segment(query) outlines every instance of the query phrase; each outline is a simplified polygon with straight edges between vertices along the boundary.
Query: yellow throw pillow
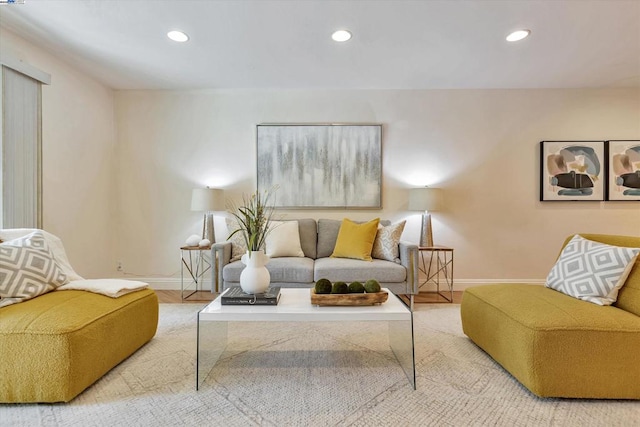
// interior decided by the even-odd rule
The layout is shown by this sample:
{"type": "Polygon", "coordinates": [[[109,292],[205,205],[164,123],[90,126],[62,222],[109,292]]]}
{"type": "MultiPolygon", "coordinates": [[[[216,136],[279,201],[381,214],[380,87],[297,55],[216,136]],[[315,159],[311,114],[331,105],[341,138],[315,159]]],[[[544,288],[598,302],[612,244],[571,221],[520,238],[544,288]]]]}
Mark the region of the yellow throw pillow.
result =
{"type": "Polygon", "coordinates": [[[371,221],[365,223],[359,224],[345,218],[342,222],[337,238],[335,247],[331,257],[342,258],[349,258],[372,261],[371,254],[373,245],[377,232],[377,228],[380,220],[377,218],[371,221]]]}

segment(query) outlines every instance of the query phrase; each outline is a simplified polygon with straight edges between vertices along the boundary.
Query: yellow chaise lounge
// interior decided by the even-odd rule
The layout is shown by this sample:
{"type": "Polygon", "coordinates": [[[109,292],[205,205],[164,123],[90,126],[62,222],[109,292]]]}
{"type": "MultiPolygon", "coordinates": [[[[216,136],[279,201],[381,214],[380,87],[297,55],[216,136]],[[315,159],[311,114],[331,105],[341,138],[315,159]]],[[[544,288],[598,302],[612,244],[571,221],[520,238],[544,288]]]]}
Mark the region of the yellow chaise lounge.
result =
{"type": "Polygon", "coordinates": [[[158,321],[158,300],[156,294],[145,283],[113,280],[84,280],[72,268],[59,238],[43,230],[33,229],[2,229],[0,233],[0,280],[0,379],[0,403],[68,402],[151,339],[155,334],[158,321]]]}
{"type": "MultiPolygon", "coordinates": [[[[465,334],[534,394],[545,397],[616,399],[640,399],[640,268],[640,260],[637,259],[624,285],[620,290],[617,301],[611,306],[601,306],[574,298],[549,288],[531,285],[506,284],[472,287],[464,292],[461,307],[462,326],[465,334]]],[[[586,239],[621,247],[640,247],[640,237],[634,237],[581,234],[586,239]]]]}
{"type": "Polygon", "coordinates": [[[155,335],[158,318],[158,300],[154,290],[146,289],[115,298],[84,291],[53,291],[24,302],[0,308],[0,403],[52,402],[68,402],[151,339],[155,335]]]}

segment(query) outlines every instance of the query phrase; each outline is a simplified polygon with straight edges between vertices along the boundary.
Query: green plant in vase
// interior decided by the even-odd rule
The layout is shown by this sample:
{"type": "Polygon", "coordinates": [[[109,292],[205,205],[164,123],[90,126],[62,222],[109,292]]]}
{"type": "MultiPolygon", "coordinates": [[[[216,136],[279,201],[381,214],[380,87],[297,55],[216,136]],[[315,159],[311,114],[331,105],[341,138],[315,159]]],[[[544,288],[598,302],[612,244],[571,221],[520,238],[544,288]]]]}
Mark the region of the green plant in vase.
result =
{"type": "Polygon", "coordinates": [[[243,196],[243,205],[239,207],[234,207],[231,212],[237,221],[239,228],[231,234],[241,233],[247,246],[247,253],[241,258],[246,267],[242,270],[240,277],[240,285],[243,291],[250,294],[262,293],[266,291],[270,282],[270,274],[265,266],[270,258],[265,255],[263,250],[267,235],[271,230],[271,222],[274,212],[274,206],[272,200],[274,189],[262,193],[257,192],[249,196],[243,196]]]}
{"type": "Polygon", "coordinates": [[[243,237],[249,253],[261,250],[263,250],[266,238],[270,231],[270,225],[274,212],[274,205],[271,200],[275,189],[271,189],[263,192],[264,193],[256,192],[249,196],[243,194],[243,204],[239,208],[232,204],[231,214],[235,217],[239,227],[231,235],[240,232],[243,237]]]}

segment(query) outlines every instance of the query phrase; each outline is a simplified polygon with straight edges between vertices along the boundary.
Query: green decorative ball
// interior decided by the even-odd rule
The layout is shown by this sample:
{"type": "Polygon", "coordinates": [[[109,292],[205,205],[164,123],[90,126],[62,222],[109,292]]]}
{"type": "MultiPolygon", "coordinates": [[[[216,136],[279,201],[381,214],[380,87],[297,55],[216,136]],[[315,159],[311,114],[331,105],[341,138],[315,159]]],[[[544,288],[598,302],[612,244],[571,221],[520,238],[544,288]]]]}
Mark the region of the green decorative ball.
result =
{"type": "Polygon", "coordinates": [[[329,280],[325,278],[321,278],[316,282],[315,287],[315,293],[318,294],[327,294],[331,293],[332,289],[332,285],[330,281],[329,280]]]}
{"type": "Polygon", "coordinates": [[[350,283],[348,287],[349,294],[350,293],[363,293],[365,292],[365,288],[361,282],[355,281],[351,283],[350,283]]]}
{"type": "Polygon", "coordinates": [[[374,279],[370,279],[365,282],[364,287],[365,291],[368,293],[376,293],[381,291],[381,289],[380,285],[378,281],[374,279]]]}
{"type": "Polygon", "coordinates": [[[348,293],[348,287],[346,283],[341,281],[340,281],[333,283],[333,287],[331,293],[334,294],[344,294],[348,293]]]}

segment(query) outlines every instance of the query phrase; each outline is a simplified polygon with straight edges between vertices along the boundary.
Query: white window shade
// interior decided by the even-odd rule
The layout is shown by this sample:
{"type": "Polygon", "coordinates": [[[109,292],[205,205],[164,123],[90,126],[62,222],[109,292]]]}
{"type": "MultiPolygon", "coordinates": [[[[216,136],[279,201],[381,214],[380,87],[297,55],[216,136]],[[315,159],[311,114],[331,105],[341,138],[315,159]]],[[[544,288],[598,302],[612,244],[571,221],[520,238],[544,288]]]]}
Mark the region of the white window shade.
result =
{"type": "Polygon", "coordinates": [[[2,189],[2,228],[42,228],[41,120],[41,82],[8,67],[2,66],[2,138],[1,142],[2,170],[0,185],[2,189]]]}

